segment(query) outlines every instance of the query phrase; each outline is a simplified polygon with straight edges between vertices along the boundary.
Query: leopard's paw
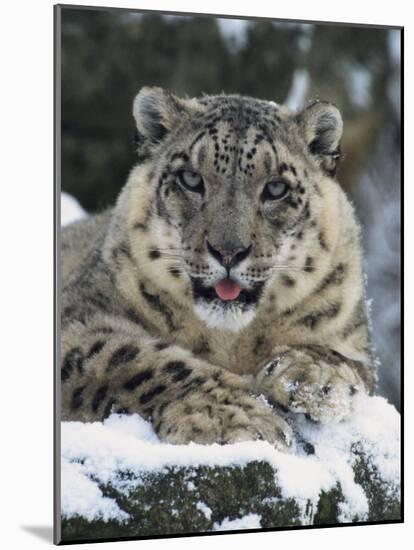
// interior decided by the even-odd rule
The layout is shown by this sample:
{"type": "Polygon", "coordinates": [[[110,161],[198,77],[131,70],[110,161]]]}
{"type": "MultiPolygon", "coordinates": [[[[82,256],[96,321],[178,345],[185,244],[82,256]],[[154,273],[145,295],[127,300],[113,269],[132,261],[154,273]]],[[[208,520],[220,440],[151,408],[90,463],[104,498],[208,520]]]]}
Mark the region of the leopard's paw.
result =
{"type": "Polygon", "coordinates": [[[215,443],[224,444],[252,440],[262,440],[267,441],[279,449],[287,451],[291,445],[292,435],[289,425],[269,406],[259,399],[242,391],[230,391],[226,393],[221,392],[218,396],[210,393],[206,395],[198,394],[193,394],[184,400],[171,403],[164,409],[162,418],[155,425],[155,429],[162,440],[175,444],[185,444],[191,442],[203,444],[210,444],[215,443]]]}
{"type": "Polygon", "coordinates": [[[363,382],[356,372],[345,360],[340,361],[337,354],[328,350],[325,354],[321,352],[291,349],[264,367],[259,375],[259,381],[260,387],[266,387],[266,393],[273,400],[295,413],[306,413],[312,420],[324,423],[338,422],[347,417],[352,411],[356,395],[360,392],[365,390],[363,382]]]}

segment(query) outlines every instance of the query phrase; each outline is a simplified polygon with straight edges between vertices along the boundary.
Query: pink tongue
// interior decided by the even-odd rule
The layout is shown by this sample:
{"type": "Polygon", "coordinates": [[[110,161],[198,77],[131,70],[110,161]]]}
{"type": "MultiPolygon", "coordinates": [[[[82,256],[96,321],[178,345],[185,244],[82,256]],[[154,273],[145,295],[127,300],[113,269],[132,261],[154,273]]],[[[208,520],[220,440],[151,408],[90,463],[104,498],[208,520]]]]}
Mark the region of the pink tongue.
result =
{"type": "Polygon", "coordinates": [[[216,284],[214,288],[218,296],[222,300],[227,301],[237,299],[241,291],[239,284],[234,281],[227,279],[223,279],[216,284]]]}

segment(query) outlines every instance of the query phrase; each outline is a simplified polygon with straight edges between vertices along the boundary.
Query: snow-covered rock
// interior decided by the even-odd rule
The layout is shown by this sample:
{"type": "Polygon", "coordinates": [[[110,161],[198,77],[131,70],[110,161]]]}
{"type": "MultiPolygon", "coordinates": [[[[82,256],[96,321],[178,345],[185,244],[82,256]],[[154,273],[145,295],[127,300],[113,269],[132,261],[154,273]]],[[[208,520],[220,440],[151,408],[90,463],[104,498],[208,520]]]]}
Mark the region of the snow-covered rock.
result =
{"type": "Polygon", "coordinates": [[[61,201],[61,206],[60,210],[61,216],[61,227],[77,221],[86,218],[87,214],[76,199],[68,193],[62,192],[60,197],[61,201]]]}
{"type": "Polygon", "coordinates": [[[296,435],[292,454],[284,454],[265,442],[245,442],[228,445],[171,445],[160,442],[148,422],[137,416],[113,415],[101,423],[66,422],[62,424],[62,540],[80,540],[132,536],[136,537],[180,533],[284,527],[298,525],[342,523],[400,519],[400,416],[384,398],[378,397],[360,397],[351,419],[335,425],[323,426],[310,422],[302,414],[290,419],[296,435]]]}

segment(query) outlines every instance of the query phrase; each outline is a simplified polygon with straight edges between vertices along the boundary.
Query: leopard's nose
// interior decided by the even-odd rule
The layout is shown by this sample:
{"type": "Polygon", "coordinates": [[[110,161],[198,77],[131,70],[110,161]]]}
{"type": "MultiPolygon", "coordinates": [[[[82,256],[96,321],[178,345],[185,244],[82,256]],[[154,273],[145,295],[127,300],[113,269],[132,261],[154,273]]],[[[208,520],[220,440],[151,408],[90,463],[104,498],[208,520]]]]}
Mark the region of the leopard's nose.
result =
{"type": "Polygon", "coordinates": [[[252,248],[252,243],[247,247],[235,247],[223,245],[214,247],[208,240],[206,242],[208,250],[213,257],[228,271],[235,266],[243,261],[250,253],[252,248]]]}

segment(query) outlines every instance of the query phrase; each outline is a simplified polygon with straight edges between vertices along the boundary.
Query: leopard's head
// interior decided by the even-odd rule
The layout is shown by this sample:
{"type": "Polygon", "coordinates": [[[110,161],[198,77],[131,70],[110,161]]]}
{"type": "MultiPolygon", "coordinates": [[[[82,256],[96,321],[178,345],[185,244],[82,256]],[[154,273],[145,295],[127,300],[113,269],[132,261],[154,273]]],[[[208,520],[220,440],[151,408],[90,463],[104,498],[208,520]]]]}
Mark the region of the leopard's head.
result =
{"type": "Polygon", "coordinates": [[[243,328],[254,318],[259,308],[275,296],[295,290],[299,297],[315,269],[315,255],[330,247],[329,236],[323,233],[325,186],[333,185],[343,121],[337,108],[327,102],[315,102],[297,114],[273,102],[240,96],[206,96],[195,99],[181,99],[159,88],[143,88],[135,98],[133,112],[137,127],[137,151],[141,162],[133,191],[130,212],[130,226],[137,236],[132,239],[142,270],[163,289],[185,294],[200,319],[210,326],[234,331],[243,328]]]}

